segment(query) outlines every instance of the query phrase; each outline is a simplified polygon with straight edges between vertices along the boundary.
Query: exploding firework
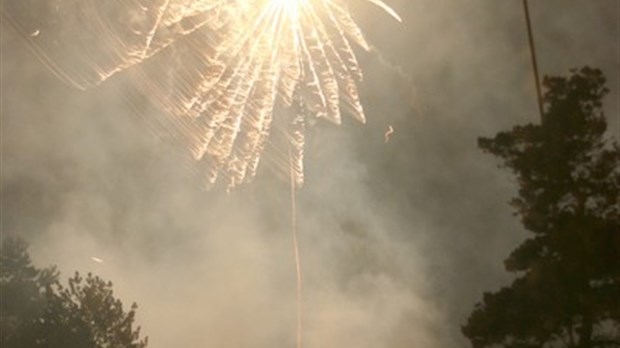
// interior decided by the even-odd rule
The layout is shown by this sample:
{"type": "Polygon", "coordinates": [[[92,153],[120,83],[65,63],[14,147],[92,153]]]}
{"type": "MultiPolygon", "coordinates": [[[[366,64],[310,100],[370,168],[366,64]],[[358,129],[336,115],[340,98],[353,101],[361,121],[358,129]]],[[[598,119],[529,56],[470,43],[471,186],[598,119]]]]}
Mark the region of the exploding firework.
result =
{"type": "MultiPolygon", "coordinates": [[[[296,225],[295,186],[303,183],[303,158],[305,126],[309,117],[324,118],[340,125],[342,111],[365,123],[365,117],[357,89],[362,73],[351,45],[355,43],[368,51],[369,46],[342,0],[47,0],[7,0],[2,3],[2,12],[32,45],[44,63],[61,78],[79,88],[85,89],[96,85],[121,71],[127,71],[138,88],[164,110],[174,125],[175,137],[188,146],[194,159],[205,165],[207,186],[212,186],[220,175],[226,176],[229,188],[252,179],[268,141],[276,110],[289,110],[281,113],[287,128],[288,152],[288,160],[280,164],[290,172],[293,240],[297,280],[297,348],[302,346],[301,270],[296,225]],[[44,16],[33,16],[33,8],[43,10],[44,16]]],[[[399,21],[398,15],[381,0],[367,0],[399,21]]],[[[391,125],[385,135],[386,143],[394,131],[391,125]]],[[[93,262],[102,263],[102,259],[92,257],[93,262]]]]}
{"type": "MultiPolygon", "coordinates": [[[[80,88],[87,88],[98,84],[120,71],[128,70],[137,86],[169,115],[176,126],[177,138],[187,145],[194,159],[206,165],[206,185],[213,185],[219,175],[225,175],[231,187],[253,178],[270,134],[276,108],[294,111],[281,113],[288,127],[287,132],[295,183],[299,186],[303,180],[303,165],[304,129],[308,117],[324,118],[339,125],[343,111],[363,123],[365,118],[356,85],[363,77],[351,45],[356,44],[368,50],[369,46],[342,0],[51,0],[37,6],[46,6],[46,21],[33,20],[30,15],[34,0],[3,1],[3,12],[23,33],[51,69],[63,79],[80,88]]],[[[398,20],[398,15],[381,0],[368,0],[398,20]]]]}

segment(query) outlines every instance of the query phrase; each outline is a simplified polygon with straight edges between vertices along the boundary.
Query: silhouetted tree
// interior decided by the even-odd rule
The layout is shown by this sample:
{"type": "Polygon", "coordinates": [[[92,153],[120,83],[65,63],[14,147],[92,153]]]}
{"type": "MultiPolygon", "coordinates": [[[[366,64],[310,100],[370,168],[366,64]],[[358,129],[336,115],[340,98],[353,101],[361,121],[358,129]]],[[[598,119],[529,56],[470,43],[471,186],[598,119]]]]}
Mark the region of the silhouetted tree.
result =
{"type": "Polygon", "coordinates": [[[41,270],[34,267],[31,263],[30,257],[27,251],[28,246],[23,240],[10,237],[2,239],[2,246],[0,256],[0,347],[7,347],[10,341],[14,339],[15,334],[21,331],[21,327],[27,323],[37,318],[43,313],[46,303],[44,292],[58,281],[58,272],[52,267],[41,270]]]}
{"type": "Polygon", "coordinates": [[[525,228],[532,233],[531,237],[513,251],[505,262],[506,270],[517,273],[518,277],[511,285],[493,293],[486,293],[461,330],[475,347],[620,347],[620,148],[617,143],[605,139],[606,120],[602,110],[602,98],[608,92],[602,72],[586,67],[578,71],[573,69],[570,77],[547,77],[544,81],[546,110],[540,125],[518,126],[507,132],[501,132],[493,138],[480,138],[479,145],[483,150],[501,158],[505,167],[509,168],[517,177],[519,186],[518,196],[511,201],[525,228]]]}
{"type": "Polygon", "coordinates": [[[58,282],[58,274],[53,267],[41,271],[31,265],[26,243],[17,239],[9,238],[4,241],[2,251],[2,304],[0,317],[2,321],[2,347],[13,348],[29,347],[66,348],[144,348],[147,344],[147,339],[140,340],[140,327],[133,329],[136,307],[134,302],[128,313],[124,311],[121,301],[115,298],[112,289],[113,284],[89,273],[85,279],[76,272],[65,287],[58,282]]]}

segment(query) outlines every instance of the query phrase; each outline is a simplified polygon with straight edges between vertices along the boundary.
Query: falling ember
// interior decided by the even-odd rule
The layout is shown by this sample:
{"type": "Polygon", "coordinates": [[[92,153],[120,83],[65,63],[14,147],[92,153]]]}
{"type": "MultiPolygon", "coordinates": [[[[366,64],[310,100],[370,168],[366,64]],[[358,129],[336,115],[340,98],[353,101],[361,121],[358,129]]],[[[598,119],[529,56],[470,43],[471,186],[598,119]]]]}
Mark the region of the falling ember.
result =
{"type": "Polygon", "coordinates": [[[387,130],[385,134],[384,133],[385,143],[388,143],[390,141],[391,137],[391,136],[394,132],[394,127],[393,129],[392,125],[389,125],[387,130]]]}
{"type": "MultiPolygon", "coordinates": [[[[369,46],[347,8],[346,0],[154,0],[150,1],[128,0],[121,1],[79,0],[80,6],[75,6],[76,0],[56,0],[51,15],[60,19],[45,24],[46,40],[31,40],[41,32],[28,30],[29,9],[39,3],[34,0],[7,0],[2,3],[2,13],[28,37],[46,64],[63,79],[81,88],[87,88],[98,84],[116,73],[132,68],[129,74],[138,88],[169,115],[175,138],[187,146],[193,156],[206,170],[206,185],[212,186],[219,176],[225,176],[230,187],[253,179],[269,138],[274,120],[274,109],[283,110],[295,104],[302,104],[305,117],[318,117],[340,124],[342,111],[365,123],[365,117],[357,89],[362,74],[352,47],[353,43],[368,51],[369,46]],[[84,21],[83,17],[97,20],[84,21]]],[[[295,112],[282,112],[283,124],[290,124],[290,146],[295,147],[293,163],[302,164],[304,131],[295,112]]],[[[402,20],[395,11],[381,0],[367,0],[397,20],[402,20]]],[[[302,165],[297,165],[295,182],[303,183],[302,165]]]]}
{"type": "Polygon", "coordinates": [[[91,260],[97,263],[103,263],[104,261],[103,259],[93,256],[92,255],[91,260]]]}

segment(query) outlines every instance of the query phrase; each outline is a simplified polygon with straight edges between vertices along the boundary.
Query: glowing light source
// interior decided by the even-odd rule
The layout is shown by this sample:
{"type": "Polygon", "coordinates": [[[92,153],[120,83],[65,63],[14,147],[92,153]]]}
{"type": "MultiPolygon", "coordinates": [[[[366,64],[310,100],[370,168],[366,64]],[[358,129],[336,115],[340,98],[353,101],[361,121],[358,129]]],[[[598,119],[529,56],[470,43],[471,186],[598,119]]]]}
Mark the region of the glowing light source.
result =
{"type": "MultiPolygon", "coordinates": [[[[34,31],[26,26],[23,31],[48,66],[62,78],[81,88],[91,87],[119,72],[131,69],[132,78],[138,88],[169,115],[169,127],[174,128],[175,139],[186,145],[195,159],[206,169],[206,184],[211,186],[219,176],[226,176],[230,187],[253,178],[271,132],[275,109],[285,111],[276,116],[291,126],[287,130],[294,160],[295,180],[300,185],[303,179],[302,164],[305,125],[309,117],[323,118],[337,124],[341,122],[341,113],[350,115],[361,122],[365,122],[365,115],[357,90],[362,74],[352,47],[354,44],[369,51],[369,46],[347,8],[347,0],[136,0],[111,1],[91,0],[55,0],[51,16],[59,17],[34,31]]],[[[37,0],[12,0],[2,4],[3,12],[11,22],[19,22],[21,18],[30,18],[30,7],[39,5],[37,0]]],[[[397,20],[402,20],[395,11],[381,0],[366,0],[397,20]]]]}

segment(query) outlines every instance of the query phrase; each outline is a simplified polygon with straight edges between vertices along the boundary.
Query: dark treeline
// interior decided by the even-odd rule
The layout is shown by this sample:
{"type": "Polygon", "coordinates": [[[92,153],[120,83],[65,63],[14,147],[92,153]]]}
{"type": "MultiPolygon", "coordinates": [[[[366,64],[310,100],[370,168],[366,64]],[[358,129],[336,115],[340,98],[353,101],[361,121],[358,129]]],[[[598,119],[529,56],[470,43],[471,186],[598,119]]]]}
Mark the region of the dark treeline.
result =
{"type": "Polygon", "coordinates": [[[98,348],[107,347],[130,348],[143,348],[147,346],[147,338],[140,339],[140,327],[133,327],[137,307],[135,303],[126,312],[120,300],[114,297],[111,283],[89,273],[85,278],[76,272],[73,277],[69,278],[66,287],[59,282],[59,273],[54,266],[40,269],[32,265],[25,241],[12,237],[6,237],[2,240],[0,271],[0,346],[4,348],[33,348],[37,347],[54,348],[98,348]]]}

